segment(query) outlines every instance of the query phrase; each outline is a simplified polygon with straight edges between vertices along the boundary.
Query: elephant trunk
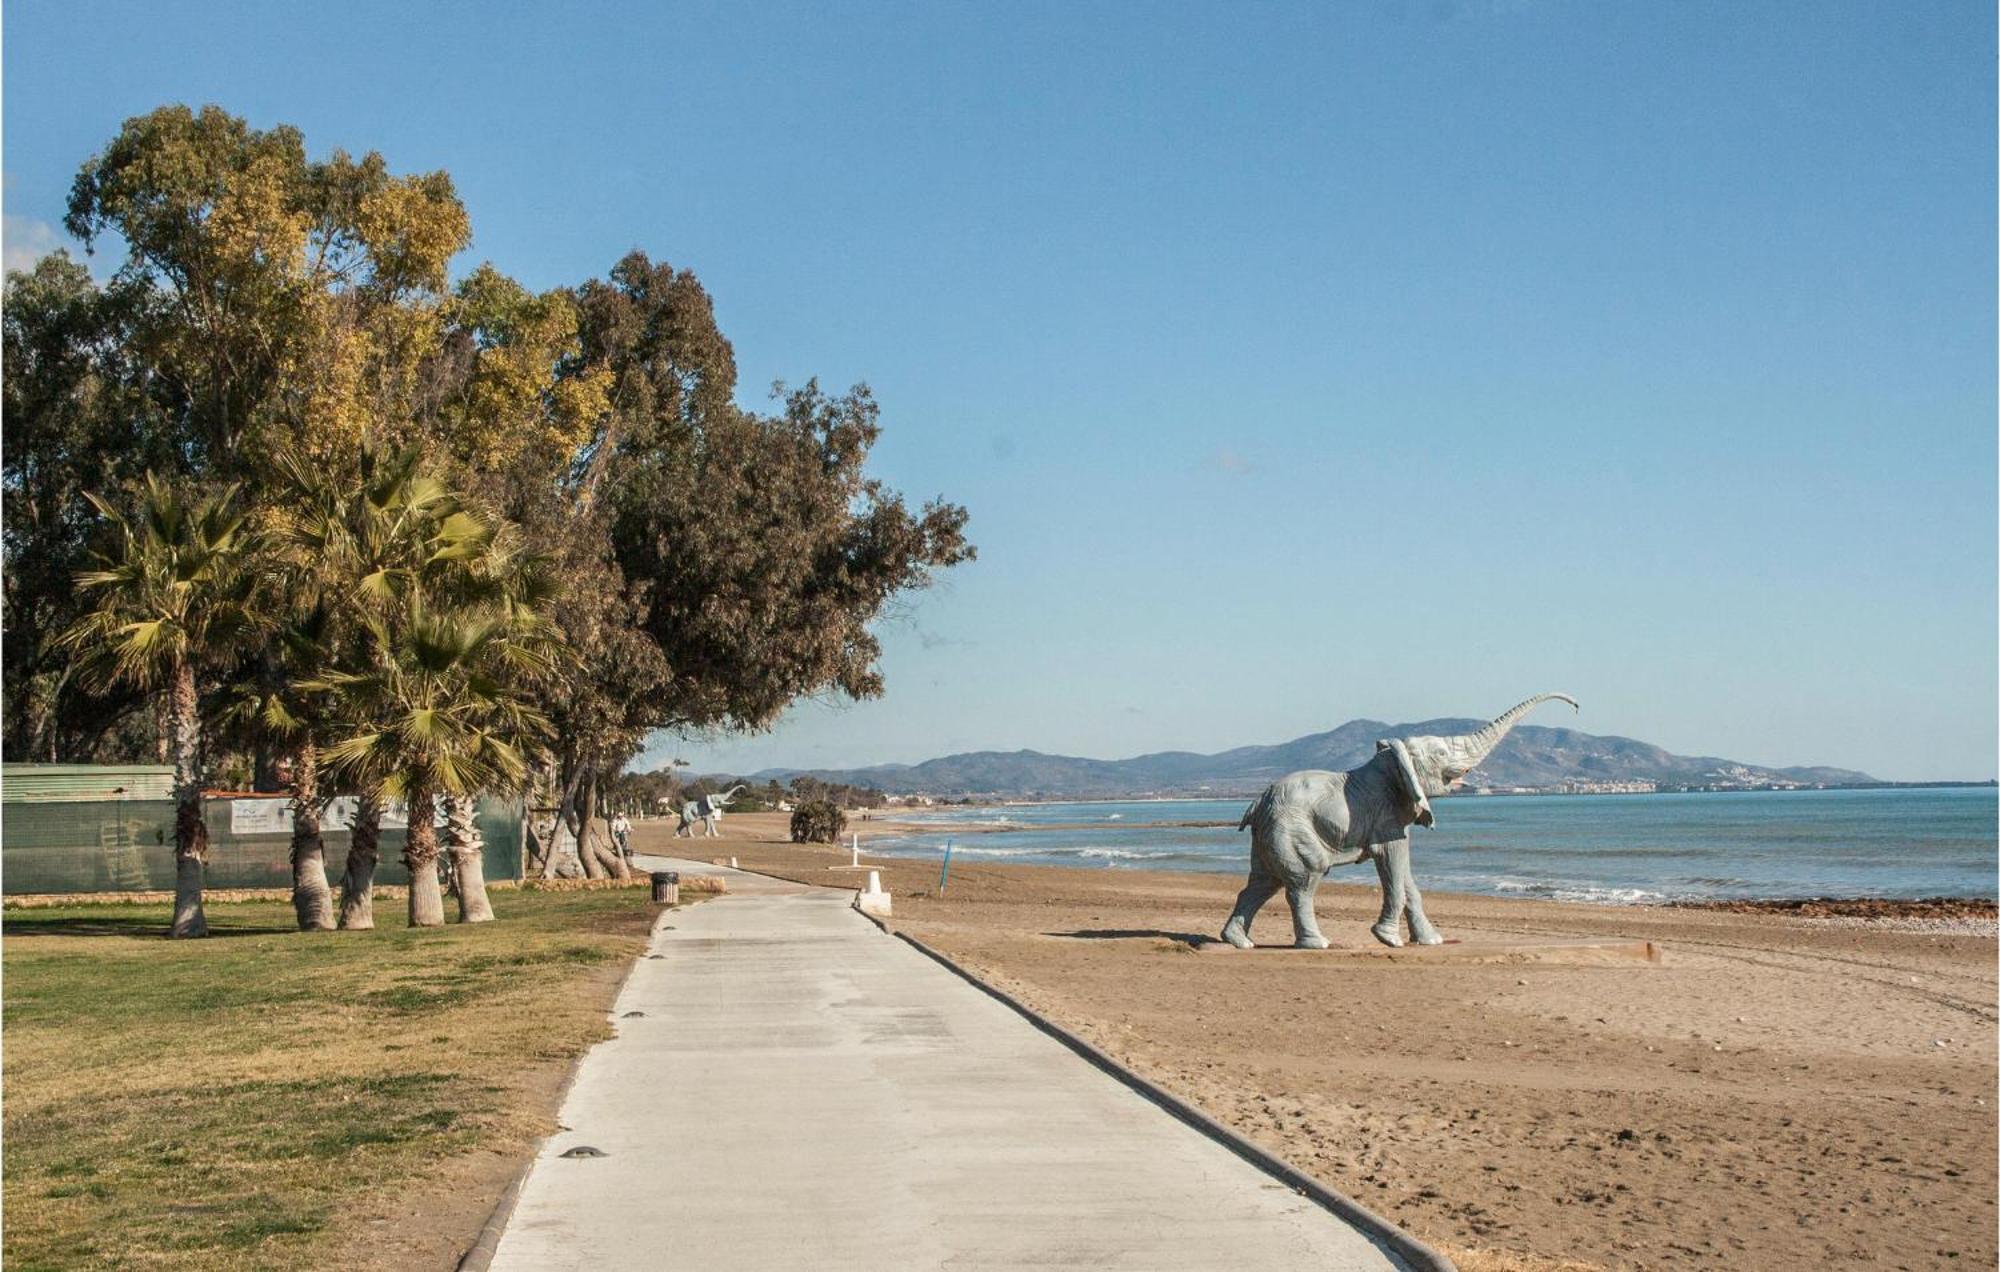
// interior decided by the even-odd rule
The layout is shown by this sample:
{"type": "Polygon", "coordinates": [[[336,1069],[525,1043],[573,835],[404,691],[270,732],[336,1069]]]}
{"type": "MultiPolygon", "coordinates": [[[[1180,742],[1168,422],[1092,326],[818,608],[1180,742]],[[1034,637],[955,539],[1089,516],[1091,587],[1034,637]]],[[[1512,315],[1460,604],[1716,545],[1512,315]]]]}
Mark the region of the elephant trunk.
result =
{"type": "Polygon", "coordinates": [[[1581,709],[1575,699],[1564,693],[1549,692],[1536,695],[1516,705],[1474,733],[1463,737],[1462,741],[1474,766],[1483,761],[1500,743],[1519,719],[1539,704],[1552,699],[1564,701],[1576,709],[1581,709]]]}

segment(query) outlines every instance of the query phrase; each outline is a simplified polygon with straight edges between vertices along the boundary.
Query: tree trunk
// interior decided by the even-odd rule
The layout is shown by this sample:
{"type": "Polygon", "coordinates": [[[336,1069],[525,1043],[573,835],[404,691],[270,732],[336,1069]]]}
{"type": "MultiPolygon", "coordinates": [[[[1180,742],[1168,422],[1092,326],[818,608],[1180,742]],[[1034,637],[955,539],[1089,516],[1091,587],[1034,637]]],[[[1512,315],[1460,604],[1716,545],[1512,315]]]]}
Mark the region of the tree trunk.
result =
{"type": "Polygon", "coordinates": [[[630,878],[630,872],[622,858],[610,846],[607,835],[601,835],[596,827],[598,784],[594,768],[579,789],[576,806],[579,856],[588,878],[630,878]]]}
{"type": "Polygon", "coordinates": [[[331,896],[326,877],[320,815],[316,745],[310,742],[301,744],[292,757],[291,806],[293,821],[291,852],[293,902],[301,931],[331,931],[335,923],[331,896]]]}
{"type": "Polygon", "coordinates": [[[552,830],[550,863],[547,870],[547,877],[562,878],[585,878],[580,855],[568,823],[559,816],[551,824],[552,830]]]}
{"type": "Polygon", "coordinates": [[[413,782],[407,787],[408,813],[403,861],[409,873],[408,898],[408,924],[412,927],[440,926],[444,923],[443,902],[436,864],[439,849],[434,821],[435,811],[431,789],[420,782],[413,782]]]}
{"type": "Polygon", "coordinates": [[[343,875],[339,925],[342,930],[365,930],[374,928],[372,910],[372,881],[379,859],[379,838],[382,807],[378,793],[365,792],[359,796],[355,821],[350,833],[350,848],[343,875]]]}
{"type": "Polygon", "coordinates": [[[617,842],[610,829],[610,814],[603,805],[600,793],[593,782],[593,803],[597,805],[595,812],[604,820],[604,843],[614,877],[621,880],[631,879],[632,873],[624,854],[619,850],[617,842]]]}
{"type": "Polygon", "coordinates": [[[532,879],[547,878],[551,846],[540,833],[534,812],[531,808],[524,819],[524,860],[523,877],[532,879]]]}
{"type": "Polygon", "coordinates": [[[173,668],[169,685],[171,738],[175,769],[174,794],[176,805],[176,882],[174,911],[169,936],[176,938],[204,937],[209,934],[203,907],[203,889],[208,842],[200,789],[198,701],[192,666],[183,661],[173,668]]]}
{"type": "Polygon", "coordinates": [[[475,800],[470,796],[450,796],[447,800],[447,842],[453,861],[460,907],[460,921],[466,923],[492,921],[495,916],[486,892],[483,874],[483,842],[474,823],[475,800]]]}
{"type": "Polygon", "coordinates": [[[267,744],[260,742],[253,747],[252,790],[262,793],[276,792],[282,789],[277,770],[279,756],[276,750],[267,744]]]}
{"type": "Polygon", "coordinates": [[[579,770],[570,783],[570,791],[563,808],[563,815],[576,845],[578,859],[587,879],[600,879],[608,876],[606,865],[595,854],[590,831],[590,796],[595,776],[586,768],[579,770]]]}

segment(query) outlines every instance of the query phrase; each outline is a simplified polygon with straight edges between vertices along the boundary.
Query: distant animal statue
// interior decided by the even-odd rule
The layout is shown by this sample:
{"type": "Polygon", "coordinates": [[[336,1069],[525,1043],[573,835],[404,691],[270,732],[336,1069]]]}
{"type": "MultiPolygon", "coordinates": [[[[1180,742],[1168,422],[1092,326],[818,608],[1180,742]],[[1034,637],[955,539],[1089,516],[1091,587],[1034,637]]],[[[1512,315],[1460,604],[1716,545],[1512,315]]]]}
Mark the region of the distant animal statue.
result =
{"type": "Polygon", "coordinates": [[[1402,946],[1401,923],[1406,914],[1412,941],[1428,946],[1444,941],[1423,912],[1421,896],[1410,873],[1409,826],[1435,824],[1429,798],[1443,795],[1490,754],[1522,716],[1544,701],[1556,699],[1578,707],[1573,697],[1544,692],[1516,706],[1472,734],[1446,737],[1422,736],[1378,741],[1373,759],[1346,772],[1295,771],[1267,788],[1246,811],[1237,829],[1252,830],[1250,873],[1221,936],[1236,948],[1252,948],[1249,929],[1258,910],[1282,887],[1292,914],[1296,947],[1327,949],[1314,915],[1314,895],[1321,877],[1334,867],[1372,858],[1383,889],[1380,916],[1370,930],[1385,946],[1402,946]]]}
{"type": "Polygon", "coordinates": [[[719,837],[718,824],[727,806],[745,787],[740,784],[725,792],[707,795],[687,802],[682,807],[675,837],[692,837],[694,825],[698,822],[705,824],[705,837],[719,837]]]}

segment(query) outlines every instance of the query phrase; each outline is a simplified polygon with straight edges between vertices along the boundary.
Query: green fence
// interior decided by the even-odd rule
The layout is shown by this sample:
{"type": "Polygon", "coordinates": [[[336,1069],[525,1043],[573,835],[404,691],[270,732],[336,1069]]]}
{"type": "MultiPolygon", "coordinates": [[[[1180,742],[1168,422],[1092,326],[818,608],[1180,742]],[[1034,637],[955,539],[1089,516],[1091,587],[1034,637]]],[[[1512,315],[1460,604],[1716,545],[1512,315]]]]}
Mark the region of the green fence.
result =
{"type": "MultiPolygon", "coordinates": [[[[118,800],[7,803],[0,817],[0,890],[8,895],[165,890],[174,888],[174,806],[170,800],[118,800]]],[[[281,800],[210,797],[204,801],[210,844],[206,883],[211,888],[290,888],[290,817],[281,800]]],[[[475,822],[484,841],[485,874],[489,880],[520,878],[523,858],[523,805],[519,800],[480,799],[475,822]]],[[[337,886],[348,854],[351,801],[335,801],[322,834],[329,880],[337,886]]],[[[388,885],[408,882],[400,857],[406,832],[400,826],[382,829],[377,881],[388,885]]]]}

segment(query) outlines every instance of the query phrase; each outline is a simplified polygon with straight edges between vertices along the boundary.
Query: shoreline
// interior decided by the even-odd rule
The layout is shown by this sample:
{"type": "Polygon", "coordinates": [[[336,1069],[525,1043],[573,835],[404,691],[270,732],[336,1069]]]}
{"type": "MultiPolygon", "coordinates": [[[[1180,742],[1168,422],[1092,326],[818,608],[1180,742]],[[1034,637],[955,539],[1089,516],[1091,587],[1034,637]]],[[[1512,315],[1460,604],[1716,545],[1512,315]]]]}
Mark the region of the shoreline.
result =
{"type": "MultiPolygon", "coordinates": [[[[1515,790],[1455,790],[1437,799],[1458,799],[1624,796],[1642,795],[1802,794],[1849,791],[1966,789],[2000,789],[2000,779],[1857,783],[1818,785],[1747,787],[1690,787],[1648,791],[1570,791],[1535,789],[1515,790]]],[[[1256,799],[1265,787],[1257,785],[1242,792],[1199,795],[1169,795],[993,798],[977,797],[946,797],[933,807],[974,809],[1084,804],[1124,804],[1218,802],[1256,799]]]]}
{"type": "MultiPolygon", "coordinates": [[[[1642,1266],[1982,1266],[1995,1262],[1996,1028],[2000,1015],[1992,921],[1914,914],[1817,917],[1793,902],[1735,908],[1617,905],[1427,891],[1430,915],[1448,937],[1474,944],[1653,941],[1662,960],[1451,961],[1408,950],[1392,958],[1340,956],[1380,950],[1366,931],[1378,905],[1374,880],[1322,884],[1317,906],[1335,955],[1199,956],[1193,946],[1218,932],[1240,880],[1215,873],[1096,869],[955,859],[942,889],[940,861],[868,855],[857,873],[845,846],[788,844],[784,815],[732,815],[720,840],[676,841],[659,824],[638,847],[699,860],[735,856],[744,869],[850,890],[877,872],[894,901],[892,923],[1308,1174],[1443,1248],[1468,1272],[1528,1272],[1642,1266]]],[[[1265,943],[1290,944],[1290,922],[1274,900],[1252,930],[1265,943]]]]}
{"type": "MultiPolygon", "coordinates": [[[[1967,931],[1993,930],[2000,925],[2000,899],[1993,894],[1936,894],[1912,898],[1862,894],[1769,895],[1740,897],[1668,896],[1644,900],[1557,898],[1501,892],[1467,892],[1441,887],[1425,889],[1425,896],[1465,896],[1500,901],[1526,901],[1620,909],[1681,909],[1744,913],[1794,914],[1802,918],[1850,921],[1860,919],[1888,922],[1926,921],[1968,924],[1967,931]]],[[[1165,821],[1025,823],[1003,821],[950,823],[892,820],[850,821],[848,834],[862,833],[865,857],[869,837],[902,840],[924,837],[975,837],[989,834],[1162,829],[1231,829],[1236,823],[1223,821],[1165,821]]],[[[1129,874],[1184,874],[1227,878],[1241,873],[1242,861],[1217,870],[1140,866],[1124,870],[1129,874]]],[[[1120,869],[1007,859],[978,858],[978,864],[1034,869],[1120,869]]],[[[882,853],[885,860],[922,861],[926,858],[897,853],[882,853]]],[[[1322,887],[1344,886],[1331,876],[1322,887]]],[[[747,816],[782,816],[775,814],[743,814],[747,816]]],[[[1358,886],[1374,887],[1364,879],[1358,886]]]]}

